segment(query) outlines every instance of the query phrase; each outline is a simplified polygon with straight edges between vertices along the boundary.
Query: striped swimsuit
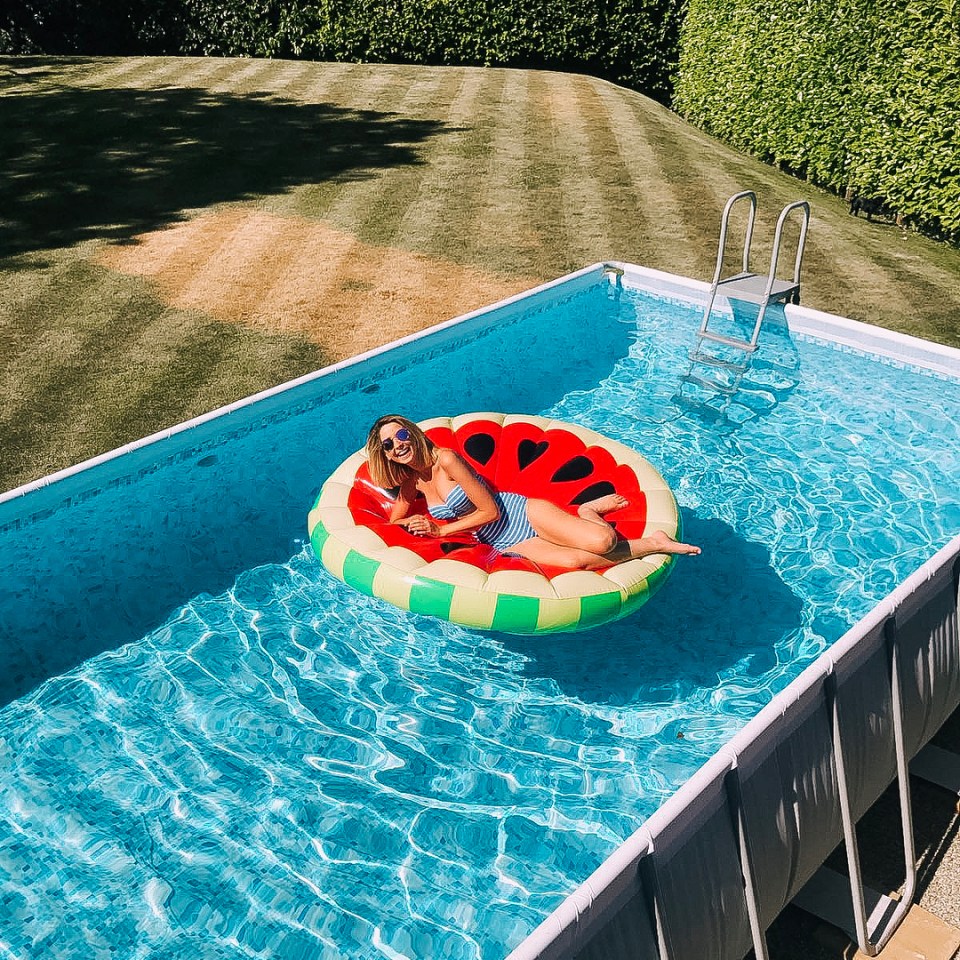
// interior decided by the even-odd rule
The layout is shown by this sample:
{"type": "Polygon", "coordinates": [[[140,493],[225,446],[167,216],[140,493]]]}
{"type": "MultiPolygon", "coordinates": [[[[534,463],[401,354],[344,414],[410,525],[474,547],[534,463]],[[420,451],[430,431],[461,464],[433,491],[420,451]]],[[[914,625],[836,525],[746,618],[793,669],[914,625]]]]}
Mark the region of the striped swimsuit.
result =
{"type": "MultiPolygon", "coordinates": [[[[527,497],[513,493],[493,493],[500,514],[497,519],[478,528],[474,532],[478,540],[491,546],[502,552],[506,552],[517,543],[538,536],[528,519],[526,509],[527,497]]],[[[444,503],[428,506],[429,513],[436,519],[447,520],[459,519],[470,513],[476,508],[458,483],[451,489],[444,503]]],[[[481,483],[487,484],[479,477],[481,483]]]]}

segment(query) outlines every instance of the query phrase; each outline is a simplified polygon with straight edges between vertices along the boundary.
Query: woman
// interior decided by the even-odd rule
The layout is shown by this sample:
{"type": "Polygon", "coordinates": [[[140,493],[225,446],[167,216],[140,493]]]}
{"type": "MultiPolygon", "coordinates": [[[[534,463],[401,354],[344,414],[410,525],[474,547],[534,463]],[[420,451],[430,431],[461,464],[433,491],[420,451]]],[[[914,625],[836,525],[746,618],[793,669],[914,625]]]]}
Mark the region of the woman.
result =
{"type": "Polygon", "coordinates": [[[399,488],[399,494],[391,512],[390,521],[404,526],[417,536],[444,537],[467,533],[507,554],[524,557],[534,562],[573,569],[593,569],[651,554],[700,554],[700,547],[676,541],[660,530],[641,539],[619,540],[613,527],[603,519],[604,515],[627,506],[628,500],[614,493],[581,505],[575,517],[552,502],[508,492],[493,493],[486,484],[454,450],[436,446],[413,421],[394,414],[379,417],[369,432],[366,449],[372,481],[383,488],[399,488]],[[430,516],[410,515],[417,496],[424,495],[430,516]]]}

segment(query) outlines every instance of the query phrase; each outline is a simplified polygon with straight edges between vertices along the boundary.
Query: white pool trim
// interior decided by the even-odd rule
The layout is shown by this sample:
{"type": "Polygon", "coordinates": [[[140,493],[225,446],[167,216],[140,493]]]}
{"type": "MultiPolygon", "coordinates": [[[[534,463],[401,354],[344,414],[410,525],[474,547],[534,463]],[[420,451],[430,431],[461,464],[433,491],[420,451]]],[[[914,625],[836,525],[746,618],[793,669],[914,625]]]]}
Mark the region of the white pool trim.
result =
{"type": "MultiPolygon", "coordinates": [[[[960,349],[803,306],[787,305],[785,311],[790,331],[861,351],[870,354],[925,368],[950,377],[960,379],[960,349]]],[[[626,263],[609,262],[624,270],[624,282],[637,286],[654,288],[701,306],[706,301],[710,288],[708,283],[626,263]]]]}
{"type": "MultiPolygon", "coordinates": [[[[498,316],[512,308],[523,310],[539,299],[548,299],[559,287],[570,293],[596,282],[598,273],[609,265],[622,270],[625,284],[698,304],[705,302],[710,286],[705,282],[620,261],[600,261],[524,292],[501,300],[279,385],[267,389],[0,494],[0,524],[4,506],[24,496],[103,467],[115,465],[121,458],[159,444],[185,439],[188,434],[220,420],[286,397],[291,393],[341,374],[348,374],[356,367],[396,352],[418,347],[427,341],[493,315],[498,316]]],[[[877,356],[908,363],[941,374],[960,379],[960,349],[934,343],[839,316],[799,306],[786,306],[785,312],[791,331],[877,356]]],[[[608,274],[611,282],[617,282],[614,274],[608,274]]]]}

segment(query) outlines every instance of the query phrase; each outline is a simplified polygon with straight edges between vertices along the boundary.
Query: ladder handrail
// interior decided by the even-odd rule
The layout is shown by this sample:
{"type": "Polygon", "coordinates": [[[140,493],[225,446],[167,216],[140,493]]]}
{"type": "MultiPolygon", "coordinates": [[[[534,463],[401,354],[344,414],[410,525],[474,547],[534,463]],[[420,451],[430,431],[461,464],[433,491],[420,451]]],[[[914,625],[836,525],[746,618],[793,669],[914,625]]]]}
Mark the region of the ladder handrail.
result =
{"type": "Polygon", "coordinates": [[[775,299],[799,303],[800,271],[810,217],[809,202],[799,199],[784,206],[777,221],[769,269],[762,297],[756,299],[753,292],[745,298],[760,305],[751,339],[742,341],[708,332],[709,322],[720,284],[741,284],[761,279],[761,275],[749,272],[749,259],[757,204],[756,193],[746,190],[733,195],[726,201],[721,220],[721,229],[716,266],[698,336],[701,340],[712,339],[752,352],[756,349],[767,306],[775,299]],[[742,259],[742,273],[721,281],[730,213],[735,203],[748,198],[750,206],[742,259]],[[784,286],[774,295],[774,287],[777,282],[777,270],[784,226],[793,211],[802,211],[802,215],[792,282],[784,286]]]}
{"type": "Polygon", "coordinates": [[[776,277],[781,242],[783,229],[787,219],[794,210],[803,210],[794,268],[793,279],[793,285],[799,285],[800,271],[806,236],[810,215],[809,203],[803,199],[788,204],[783,208],[778,218],[776,227],[770,267],[764,296],[769,300],[776,277]]]}
{"type": "Polygon", "coordinates": [[[749,198],[750,205],[742,259],[742,268],[745,273],[749,271],[749,258],[756,212],[757,200],[755,192],[747,190],[735,194],[728,199],[724,207],[721,219],[721,229],[718,247],[718,253],[714,276],[711,286],[707,305],[700,329],[701,334],[706,330],[721,278],[724,258],[729,218],[733,206],[742,199],[749,198]]]}
{"type": "Polygon", "coordinates": [[[750,198],[750,207],[742,257],[742,269],[744,273],[749,272],[749,257],[757,205],[756,192],[747,190],[738,193],[730,197],[726,203],[721,217],[721,230],[718,249],[718,254],[713,283],[714,287],[719,283],[722,271],[729,217],[735,203],[745,198],[750,198]]]}

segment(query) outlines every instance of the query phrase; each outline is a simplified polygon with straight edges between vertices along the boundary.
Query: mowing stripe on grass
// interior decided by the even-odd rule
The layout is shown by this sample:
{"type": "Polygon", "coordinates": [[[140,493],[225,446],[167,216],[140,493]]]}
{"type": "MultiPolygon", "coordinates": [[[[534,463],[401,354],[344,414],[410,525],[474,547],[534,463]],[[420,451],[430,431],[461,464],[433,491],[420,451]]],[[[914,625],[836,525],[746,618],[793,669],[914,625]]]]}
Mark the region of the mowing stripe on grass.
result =
{"type": "MultiPolygon", "coordinates": [[[[265,373],[285,360],[305,373],[322,366],[325,360],[316,345],[301,340],[291,358],[291,338],[264,335],[237,325],[210,322],[195,326],[177,340],[158,344],[156,359],[144,370],[135,393],[136,402],[129,409],[117,411],[114,428],[119,431],[143,434],[149,432],[149,421],[155,417],[157,411],[168,410],[169,422],[176,422],[212,409],[216,405],[221,388],[219,384],[229,377],[235,382],[235,400],[269,386],[270,382],[265,373]]],[[[183,320],[196,322],[196,317],[180,313],[183,320]]],[[[169,314],[157,318],[170,325],[169,314]]],[[[129,369],[129,364],[118,364],[120,370],[129,369]]]]}
{"type": "Polygon", "coordinates": [[[109,79],[104,81],[98,77],[97,82],[88,85],[99,89],[124,88],[143,90],[153,90],[172,87],[187,87],[195,85],[193,80],[202,68],[204,61],[196,58],[135,58],[118,64],[122,69],[110,71],[109,79]]]}
{"type": "Polygon", "coordinates": [[[252,88],[249,82],[235,88],[235,92],[247,92],[262,91],[300,103],[313,104],[338,100],[337,94],[329,95],[342,80],[342,75],[332,69],[319,75],[308,62],[292,62],[285,65],[285,69],[278,75],[273,71],[265,71],[257,76],[257,88],[252,88]]]}
{"type": "MultiPolygon", "coordinates": [[[[331,119],[336,118],[347,124],[379,125],[386,127],[395,120],[392,99],[399,94],[389,67],[379,71],[363,65],[349,64],[330,64],[330,70],[318,75],[314,70],[313,83],[307,85],[300,80],[288,89],[278,89],[277,94],[305,103],[331,107],[331,119]]],[[[283,214],[335,220],[337,205],[342,204],[351,186],[363,182],[370,188],[386,172],[384,168],[362,169],[349,174],[341,171],[325,175],[324,163],[317,166],[315,179],[277,195],[266,197],[260,202],[264,209],[283,214]]],[[[339,145],[331,143],[328,150],[336,151],[339,145]]],[[[365,205],[361,197],[360,208],[365,205]]]]}
{"type": "Polygon", "coordinates": [[[590,139],[586,127],[586,113],[595,106],[589,92],[596,82],[580,76],[572,80],[555,74],[549,89],[547,106],[556,132],[554,148],[559,160],[558,189],[562,200],[561,213],[569,246],[567,256],[580,263],[612,257],[615,253],[609,229],[609,213],[602,181],[602,175],[591,161],[590,139]]]}
{"type": "Polygon", "coordinates": [[[470,199],[471,192],[478,189],[476,171],[472,163],[465,161],[466,143],[474,136],[479,114],[488,92],[483,73],[473,71],[460,74],[456,90],[448,89],[450,96],[443,119],[447,149],[436,159],[389,173],[389,194],[393,201],[381,222],[365,224],[362,236],[369,242],[400,247],[409,250],[420,250],[462,261],[463,237],[451,236],[451,222],[460,223],[471,220],[470,199]],[[458,218],[451,218],[451,209],[458,210],[458,218]]]}
{"type": "MultiPolygon", "coordinates": [[[[148,278],[164,275],[173,275],[183,277],[194,275],[201,269],[208,258],[216,256],[222,242],[222,226],[216,217],[199,217],[189,219],[159,233],[155,232],[138,245],[138,273],[148,278]]],[[[123,247],[107,247],[98,259],[110,267],[127,252],[123,247]]]]}
{"type": "Polygon", "coordinates": [[[491,168],[496,162],[494,143],[497,129],[497,113],[505,79],[503,71],[471,70],[457,100],[452,104],[446,122],[448,128],[459,132],[444,135],[452,138],[446,155],[440,163],[432,163],[429,167],[437,172],[437,188],[431,202],[431,237],[427,248],[458,263],[476,263],[475,247],[484,212],[483,197],[485,181],[491,168]],[[451,209],[457,209],[457,217],[450,217],[451,209]]]}
{"type": "Polygon", "coordinates": [[[237,216],[216,218],[216,222],[230,225],[219,237],[219,246],[208,250],[207,259],[198,262],[191,281],[181,286],[178,306],[205,308],[211,301],[210,290],[220,291],[217,300],[223,312],[216,311],[217,315],[224,317],[258,313],[267,288],[274,283],[296,249],[296,229],[291,237],[287,221],[269,216],[245,216],[236,210],[237,216]],[[253,290],[244,280],[252,270],[262,279],[262,288],[253,290]]]}
{"type": "Polygon", "coordinates": [[[4,372],[4,385],[12,394],[0,409],[0,426],[21,457],[4,465],[24,469],[24,459],[39,473],[63,467],[64,450],[75,451],[76,460],[110,449],[98,436],[138,437],[224,403],[221,383],[234,383],[234,400],[274,383],[270,371],[279,365],[298,366],[303,374],[325,362],[316,346],[286,337],[261,335],[234,325],[199,323],[197,316],[164,309],[141,281],[95,268],[83,260],[64,263],[58,279],[71,290],[71,321],[65,324],[56,292],[48,289],[29,307],[32,320],[30,343],[11,357],[14,365],[4,372]],[[291,358],[291,342],[299,346],[291,358]]]}
{"type": "Polygon", "coordinates": [[[213,58],[191,59],[177,68],[175,62],[171,63],[175,75],[174,85],[180,87],[193,87],[209,91],[211,95],[217,96],[217,86],[221,83],[229,83],[237,71],[238,62],[230,58],[213,58]]]}
{"type": "MultiPolygon", "coordinates": [[[[168,73],[170,61],[166,58],[147,59],[141,58],[106,58],[99,62],[99,69],[85,71],[71,84],[78,87],[103,89],[115,86],[129,86],[129,78],[157,77],[168,73]]],[[[151,86],[155,84],[148,81],[151,86]]]]}
{"type": "Polygon", "coordinates": [[[322,222],[296,217],[281,217],[243,205],[209,213],[189,222],[142,236],[138,246],[106,246],[98,262],[122,273],[137,276],[147,263],[157,293],[169,306],[202,311],[210,316],[260,330],[308,337],[321,344],[329,359],[346,358],[362,347],[376,346],[390,335],[398,336],[531,286],[533,281],[508,281],[443,260],[435,260],[393,247],[372,247],[322,222]],[[178,245],[178,234],[194,235],[201,221],[218,229],[206,246],[222,251],[212,262],[203,248],[195,249],[200,264],[178,264],[180,270],[156,270],[166,248],[178,245]],[[248,236],[250,245],[259,249],[265,236],[272,242],[248,263],[243,247],[248,236]],[[219,269],[226,262],[231,266],[227,272],[219,269]]]}
{"type": "MultiPolygon", "coordinates": [[[[16,307],[16,313],[21,315],[21,322],[5,324],[4,348],[0,353],[0,363],[4,368],[4,381],[20,382],[19,394],[26,403],[35,403],[62,383],[73,379],[72,371],[97,363],[111,344],[104,336],[101,324],[112,320],[111,301],[115,298],[117,288],[110,285],[100,288],[100,274],[71,252],[60,253],[48,274],[42,274],[37,288],[16,307]],[[71,315],[67,323],[62,316],[63,297],[71,304],[71,315]],[[24,323],[22,317],[29,318],[29,323],[24,323]]],[[[17,414],[12,409],[2,409],[0,419],[13,419],[17,414]]]]}
{"type": "Polygon", "coordinates": [[[442,130],[438,135],[446,140],[443,153],[417,165],[394,169],[384,176],[384,201],[377,209],[376,216],[365,221],[359,233],[366,242],[382,246],[396,245],[408,249],[418,249],[436,256],[444,251],[448,257],[462,262],[464,235],[451,235],[450,220],[463,224],[472,221],[471,195],[477,188],[474,166],[464,159],[475,136],[485,88],[485,77],[480,70],[460,72],[459,81],[442,115],[442,130]],[[457,210],[457,217],[451,218],[451,210],[457,210]]]}
{"type": "MultiPolygon", "coordinates": [[[[71,324],[63,322],[61,297],[64,291],[60,284],[69,284],[69,278],[63,275],[75,264],[76,254],[69,252],[50,256],[41,268],[32,257],[17,258],[10,269],[0,271],[0,390],[0,397],[11,404],[24,388],[35,380],[36,370],[45,364],[47,357],[43,342],[45,337],[65,338],[71,336],[71,324]],[[55,300],[56,309],[45,308],[44,303],[55,300]]],[[[4,417],[4,405],[0,405],[0,418],[4,417]]]]}
{"type": "Polygon", "coordinates": [[[204,84],[211,92],[222,95],[245,96],[265,90],[275,95],[281,92],[294,72],[289,63],[283,63],[280,69],[268,69],[271,65],[269,61],[252,59],[233,61],[233,70],[222,73],[214,80],[204,84]]]}
{"type": "Polygon", "coordinates": [[[633,210],[634,222],[630,228],[629,252],[640,249],[674,249],[677,260],[672,270],[688,274],[693,266],[685,221],[672,213],[677,208],[676,191],[670,181],[660,179],[655,156],[648,138],[646,125],[637,122],[637,113],[641,106],[651,110],[658,108],[640,100],[612,84],[601,84],[598,88],[607,123],[612,135],[611,152],[615,152],[621,166],[626,172],[622,202],[628,218],[633,210]]]}
{"type": "MultiPolygon", "coordinates": [[[[667,184],[667,195],[651,190],[652,171],[656,169],[653,154],[642,129],[638,129],[630,106],[639,96],[604,82],[593,81],[582,86],[581,101],[584,118],[583,154],[589,164],[598,171],[597,184],[603,198],[603,207],[611,236],[616,238],[617,249],[610,254],[632,259],[636,250],[658,242],[667,230],[674,242],[682,242],[684,226],[666,214],[673,197],[667,184]]],[[[658,109],[658,105],[648,103],[649,110],[658,109]]]]}
{"type": "MultiPolygon", "coordinates": [[[[702,151],[694,138],[678,139],[679,130],[672,114],[662,108],[645,112],[648,120],[644,127],[658,180],[665,180],[678,186],[674,193],[674,206],[670,215],[684,224],[683,236],[690,249],[697,251],[704,264],[716,258],[719,216],[725,202],[731,192],[726,185],[717,183],[718,168],[711,151],[702,151]]],[[[703,268],[694,275],[703,277],[703,268]]]]}
{"type": "Polygon", "coordinates": [[[504,275],[516,273],[524,263],[535,262],[541,240],[533,228],[535,195],[523,187],[524,170],[531,158],[527,155],[524,139],[516,135],[517,117],[525,112],[528,100],[529,73],[517,70],[505,70],[503,74],[503,83],[497,109],[489,159],[482,177],[478,211],[480,216],[475,220],[469,245],[469,255],[476,262],[504,275]]]}
{"type": "MultiPolygon", "coordinates": [[[[391,168],[377,169],[364,170],[362,176],[337,178],[338,192],[332,196],[326,208],[317,210],[314,214],[328,220],[340,229],[370,242],[367,232],[375,233],[378,218],[389,213],[390,206],[400,207],[401,203],[390,192],[392,188],[399,188],[398,184],[391,182],[391,168]]],[[[402,91],[397,89],[397,80],[404,78],[402,73],[399,78],[388,72],[383,74],[373,73],[355,88],[350,97],[350,107],[357,111],[374,110],[380,117],[392,112],[404,116],[404,101],[415,83],[411,74],[406,74],[406,84],[402,91]]],[[[405,198],[413,195],[408,187],[403,193],[405,198]]]]}
{"type": "MultiPolygon", "coordinates": [[[[104,272],[80,261],[68,265],[65,272],[70,274],[72,322],[59,328],[53,325],[36,342],[35,349],[41,359],[25,367],[33,373],[31,381],[23,386],[20,402],[2,414],[17,423],[21,438],[28,438],[32,455],[43,456],[44,451],[73,445],[78,437],[91,433],[90,416],[96,416],[100,426],[108,426],[112,407],[102,389],[102,378],[121,344],[147,320],[154,319],[163,310],[154,300],[145,298],[141,303],[131,302],[145,293],[140,285],[115,276],[105,282],[104,272]],[[89,405],[98,396],[102,407],[95,412],[89,405]],[[104,337],[104,329],[109,330],[109,337],[104,337]]],[[[130,367],[125,361],[122,366],[125,386],[130,386],[130,367]]],[[[41,308],[54,314],[58,300],[41,304],[41,308]]]]}
{"type": "Polygon", "coordinates": [[[523,187],[536,196],[531,224],[539,238],[541,261],[555,265],[555,273],[559,274],[568,269],[570,244],[567,236],[564,215],[565,204],[561,192],[561,177],[560,162],[556,152],[557,133],[548,109],[551,93],[551,84],[556,81],[551,74],[537,72],[530,75],[528,103],[521,116],[525,153],[528,158],[522,177],[523,187]]]}
{"type": "MultiPolygon", "coordinates": [[[[864,230],[853,222],[854,218],[838,223],[834,221],[823,222],[815,209],[812,227],[819,239],[817,243],[808,242],[804,271],[805,278],[831,276],[838,285],[838,290],[855,291],[858,300],[883,304],[883,313],[903,318],[906,322],[898,328],[909,332],[910,324],[915,315],[920,291],[917,286],[919,280],[925,285],[930,283],[929,263],[924,263],[924,269],[907,280],[903,272],[907,262],[896,254],[888,260],[889,240],[873,245],[864,230]],[[848,254],[840,260],[831,256],[831,251],[838,248],[848,249],[848,254]]],[[[808,294],[811,285],[805,284],[804,302],[810,302],[808,294]]],[[[869,307],[862,316],[866,319],[872,319],[869,307]]],[[[938,292],[942,298],[942,288],[938,292]]]]}

